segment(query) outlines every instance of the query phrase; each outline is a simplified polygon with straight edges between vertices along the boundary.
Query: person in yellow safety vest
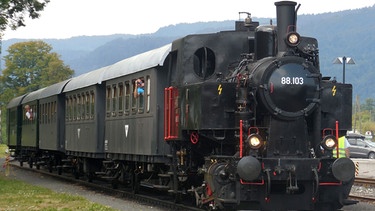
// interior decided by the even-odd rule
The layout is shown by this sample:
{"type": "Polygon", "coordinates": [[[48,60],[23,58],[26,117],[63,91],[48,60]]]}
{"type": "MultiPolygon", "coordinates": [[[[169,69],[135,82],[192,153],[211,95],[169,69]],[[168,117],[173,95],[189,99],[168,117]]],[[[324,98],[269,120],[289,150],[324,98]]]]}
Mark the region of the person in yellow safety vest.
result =
{"type": "MultiPolygon", "coordinates": [[[[341,136],[338,141],[339,147],[339,153],[338,158],[350,157],[349,156],[349,151],[347,147],[349,146],[349,144],[345,136],[341,136]]],[[[336,157],[336,154],[338,153],[333,153],[333,157],[336,157]]]]}

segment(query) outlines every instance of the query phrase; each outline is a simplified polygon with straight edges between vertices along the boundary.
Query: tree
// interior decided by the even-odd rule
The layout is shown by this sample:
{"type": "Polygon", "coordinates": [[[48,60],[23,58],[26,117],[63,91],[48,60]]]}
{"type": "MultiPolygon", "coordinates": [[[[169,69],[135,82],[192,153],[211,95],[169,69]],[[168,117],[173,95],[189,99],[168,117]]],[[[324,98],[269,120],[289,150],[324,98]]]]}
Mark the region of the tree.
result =
{"type": "Polygon", "coordinates": [[[22,42],[14,44],[8,48],[8,55],[4,57],[5,59],[5,67],[0,78],[0,107],[2,110],[2,137],[0,137],[0,143],[5,141],[6,118],[6,106],[12,98],[22,95],[64,80],[72,77],[74,71],[64,64],[62,60],[60,60],[59,55],[51,51],[53,47],[42,41],[31,41],[29,42],[22,42]]]}
{"type": "Polygon", "coordinates": [[[42,11],[46,5],[51,0],[0,0],[0,39],[1,37],[1,32],[5,31],[7,26],[14,30],[21,26],[25,26],[24,17],[27,13],[30,18],[35,19],[40,17],[40,11],[42,11]]]}
{"type": "Polygon", "coordinates": [[[52,48],[50,45],[42,41],[30,41],[28,42],[20,42],[14,44],[8,48],[8,55],[4,57],[5,59],[5,68],[0,77],[0,81],[3,87],[0,91],[1,96],[0,101],[0,105],[3,105],[9,102],[9,100],[15,97],[47,86],[69,78],[74,74],[74,71],[64,64],[57,53],[51,52],[52,48]]]}

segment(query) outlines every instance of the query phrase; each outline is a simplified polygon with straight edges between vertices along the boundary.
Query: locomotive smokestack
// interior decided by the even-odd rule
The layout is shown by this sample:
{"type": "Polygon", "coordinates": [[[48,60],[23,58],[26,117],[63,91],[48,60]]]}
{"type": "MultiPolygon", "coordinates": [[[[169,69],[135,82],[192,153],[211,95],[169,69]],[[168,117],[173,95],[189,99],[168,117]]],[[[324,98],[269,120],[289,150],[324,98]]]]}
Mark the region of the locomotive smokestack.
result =
{"type": "Polygon", "coordinates": [[[275,2],[276,7],[277,11],[277,20],[278,48],[278,52],[284,52],[287,50],[287,46],[285,42],[285,39],[288,32],[296,31],[296,12],[295,7],[297,3],[296,2],[288,1],[281,1],[279,2],[275,2]]]}

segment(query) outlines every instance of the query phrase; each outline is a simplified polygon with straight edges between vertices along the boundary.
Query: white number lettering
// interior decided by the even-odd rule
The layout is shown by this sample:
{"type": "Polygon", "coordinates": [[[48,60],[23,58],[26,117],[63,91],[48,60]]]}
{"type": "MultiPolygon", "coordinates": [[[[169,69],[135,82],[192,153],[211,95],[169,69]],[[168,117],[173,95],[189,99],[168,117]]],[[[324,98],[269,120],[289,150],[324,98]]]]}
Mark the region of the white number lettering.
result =
{"type": "Polygon", "coordinates": [[[304,84],[304,80],[303,77],[281,77],[281,84],[283,85],[287,85],[291,84],[296,85],[302,85],[304,84]]]}

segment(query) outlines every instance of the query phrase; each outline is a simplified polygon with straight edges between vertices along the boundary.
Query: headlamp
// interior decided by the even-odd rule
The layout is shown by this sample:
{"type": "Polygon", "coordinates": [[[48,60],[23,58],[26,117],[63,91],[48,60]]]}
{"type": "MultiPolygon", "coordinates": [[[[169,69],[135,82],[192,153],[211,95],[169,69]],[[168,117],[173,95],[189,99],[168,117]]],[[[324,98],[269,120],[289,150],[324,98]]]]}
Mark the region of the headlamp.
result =
{"type": "Polygon", "coordinates": [[[287,33],[286,42],[288,45],[293,47],[298,45],[300,42],[300,35],[296,32],[290,32],[288,35],[287,33]]]}
{"type": "Polygon", "coordinates": [[[257,134],[252,134],[250,135],[249,135],[247,139],[247,143],[248,143],[251,149],[259,149],[263,144],[263,140],[261,136],[257,134]]]}
{"type": "Polygon", "coordinates": [[[327,150],[333,150],[337,145],[337,140],[335,136],[331,135],[328,135],[324,137],[321,143],[322,147],[327,150]]]}

